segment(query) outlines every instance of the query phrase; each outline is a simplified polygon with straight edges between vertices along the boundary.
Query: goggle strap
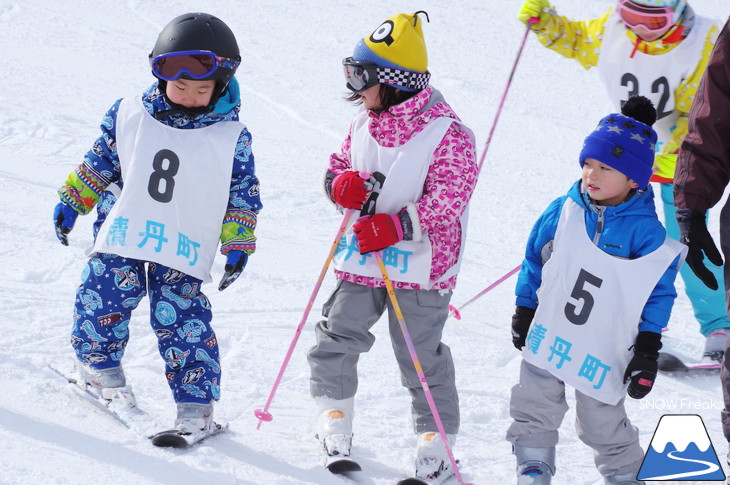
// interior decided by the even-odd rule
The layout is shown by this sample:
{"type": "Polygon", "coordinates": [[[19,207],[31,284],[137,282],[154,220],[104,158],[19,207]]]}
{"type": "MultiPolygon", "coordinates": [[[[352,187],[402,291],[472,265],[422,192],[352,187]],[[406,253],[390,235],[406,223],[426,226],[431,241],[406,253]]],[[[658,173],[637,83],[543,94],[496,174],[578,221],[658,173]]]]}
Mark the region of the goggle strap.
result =
{"type": "Polygon", "coordinates": [[[431,77],[430,73],[421,73],[385,67],[378,67],[378,81],[381,83],[394,84],[411,89],[419,90],[424,89],[428,86],[430,77],[431,77]]]}

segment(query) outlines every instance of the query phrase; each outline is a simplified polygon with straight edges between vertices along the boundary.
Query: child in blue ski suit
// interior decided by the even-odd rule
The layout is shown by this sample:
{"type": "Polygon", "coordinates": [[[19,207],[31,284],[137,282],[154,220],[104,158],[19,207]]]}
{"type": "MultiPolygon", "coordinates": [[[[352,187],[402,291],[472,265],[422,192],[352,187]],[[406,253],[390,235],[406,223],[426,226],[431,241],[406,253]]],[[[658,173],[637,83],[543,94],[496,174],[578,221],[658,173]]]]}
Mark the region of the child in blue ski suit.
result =
{"type": "Polygon", "coordinates": [[[610,114],[601,120],[596,130],[586,138],[580,157],[582,176],[565,195],[553,201],[532,228],[516,289],[516,310],[512,320],[513,344],[523,352],[519,383],[512,390],[510,410],[514,420],[507,433],[517,459],[518,480],[532,479],[534,484],[548,484],[555,471],[555,447],[561,422],[568,408],[565,399],[565,383],[575,387],[578,437],[594,450],[596,466],[608,484],[638,484],[635,478],[643,459],[636,428],[629,421],[624,406],[625,393],[638,400],[650,393],[656,376],[662,329],[667,324],[676,295],[674,282],[684,246],[668,238],[656,214],[650,180],[657,136],[651,126],[657,115],[648,98],[631,97],[622,110],[623,114],[610,114]]]}
{"type": "Polygon", "coordinates": [[[116,401],[121,390],[129,392],[121,362],[128,341],[130,316],[144,296],[149,295],[151,308],[150,322],[158,338],[160,354],[166,362],[165,374],[178,409],[176,429],[192,432],[212,425],[212,402],[219,399],[221,375],[218,342],[211,326],[212,310],[201,284],[211,281],[210,270],[219,242],[227,261],[219,289],[223,290],[240,275],[255,247],[254,229],[261,206],[249,131],[239,121],[239,88],[233,76],[240,62],[239,48],[230,27],[214,16],[193,12],[175,18],[163,29],[149,58],[156,81],[140,98],[120,98],[107,112],[101,124],[102,134],[58,192],[61,202],[55,207],[54,218],[57,235],[64,246],[78,214],[86,215],[96,205],[98,218],[94,225],[94,243],[76,295],[72,339],[79,373],[85,382],[102,397],[116,401]]]}

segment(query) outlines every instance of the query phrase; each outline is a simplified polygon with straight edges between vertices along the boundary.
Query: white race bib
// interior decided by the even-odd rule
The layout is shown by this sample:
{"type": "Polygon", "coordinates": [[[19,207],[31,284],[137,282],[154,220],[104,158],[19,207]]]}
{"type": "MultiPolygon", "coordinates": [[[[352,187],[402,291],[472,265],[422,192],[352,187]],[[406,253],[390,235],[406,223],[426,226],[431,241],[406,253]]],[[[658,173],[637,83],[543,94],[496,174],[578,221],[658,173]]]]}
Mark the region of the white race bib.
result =
{"type": "Polygon", "coordinates": [[[211,281],[210,270],[217,250],[223,222],[228,203],[233,163],[237,142],[244,125],[238,122],[224,121],[200,129],[178,129],[163,124],[153,118],[145,109],[140,98],[122,99],[117,117],[116,138],[124,185],[121,193],[97,235],[92,252],[111,253],[140,260],[156,262],[183,272],[206,282],[211,281]]]}
{"type": "Polygon", "coordinates": [[[626,36],[626,29],[614,9],[606,23],[597,66],[598,74],[615,109],[620,110],[622,104],[632,95],[642,95],[651,100],[657,111],[657,120],[653,127],[658,136],[658,142],[655,148],[658,153],[669,140],[678,118],[675,108],[676,102],[674,94],[682,81],[691,75],[700,59],[705,40],[712,23],[704,17],[696,16],[694,24],[687,38],[669,52],[659,55],[644,54],[639,48],[631,57],[634,47],[626,36]],[[686,61],[692,58],[693,62],[686,61]]]}
{"type": "Polygon", "coordinates": [[[564,203],[555,236],[552,256],[544,266],[542,283],[538,291],[539,304],[522,352],[526,361],[549,372],[559,379],[585,394],[607,404],[615,405],[626,395],[626,385],[622,382],[625,370],[633,354],[632,348],[636,338],[643,308],[663,274],[680,253],[686,252],[686,247],[670,239],[651,253],[635,260],[620,259],[604,252],[594,245],[586,233],[584,220],[585,211],[569,198],[564,203]]]}
{"type": "MultiPolygon", "coordinates": [[[[352,169],[370,173],[379,172],[387,176],[376,201],[376,213],[396,214],[409,203],[415,203],[423,196],[424,184],[434,152],[455,120],[443,116],[430,123],[418,134],[402,146],[394,147],[381,147],[369,133],[367,112],[363,111],[354,119],[351,134],[352,169]]],[[[429,289],[434,282],[430,282],[432,259],[432,248],[427,236],[418,241],[401,241],[383,251],[382,256],[385,265],[393,269],[389,271],[390,278],[395,281],[418,284],[422,289],[429,289]]],[[[358,242],[351,228],[355,221],[353,217],[335,255],[334,264],[336,269],[361,276],[382,278],[382,273],[372,254],[360,255],[358,242]]],[[[466,232],[467,211],[462,217],[463,238],[466,232]]],[[[457,271],[459,265],[454,265],[456,270],[449,277],[457,271]]]]}

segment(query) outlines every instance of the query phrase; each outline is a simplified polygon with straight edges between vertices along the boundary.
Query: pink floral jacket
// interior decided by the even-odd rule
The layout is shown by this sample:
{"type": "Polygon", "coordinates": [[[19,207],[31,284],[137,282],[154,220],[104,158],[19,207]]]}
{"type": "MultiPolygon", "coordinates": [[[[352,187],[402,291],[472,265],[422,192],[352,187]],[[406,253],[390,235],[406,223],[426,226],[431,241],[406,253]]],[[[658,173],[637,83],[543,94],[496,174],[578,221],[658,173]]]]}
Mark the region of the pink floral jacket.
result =
{"type": "MultiPolygon", "coordinates": [[[[458,117],[443,99],[439,92],[429,87],[402,103],[392,107],[381,113],[369,112],[369,132],[382,147],[395,147],[403,145],[423,130],[430,121],[439,117],[449,117],[459,122],[452,123],[443,139],[434,152],[426,178],[422,197],[415,205],[419,220],[412,223],[419,226],[422,234],[428,237],[432,247],[432,263],[431,280],[436,281],[458,261],[463,236],[460,218],[466,209],[477,181],[476,151],[471,133],[463,128],[458,117]]],[[[331,154],[329,171],[336,175],[352,169],[350,158],[351,131],[343,142],[340,153],[331,154]]],[[[384,281],[379,278],[366,277],[336,270],[336,276],[346,281],[373,287],[385,287],[384,281]]],[[[395,288],[412,289],[454,289],[456,275],[429,288],[422,288],[417,284],[394,281],[395,288]]]]}

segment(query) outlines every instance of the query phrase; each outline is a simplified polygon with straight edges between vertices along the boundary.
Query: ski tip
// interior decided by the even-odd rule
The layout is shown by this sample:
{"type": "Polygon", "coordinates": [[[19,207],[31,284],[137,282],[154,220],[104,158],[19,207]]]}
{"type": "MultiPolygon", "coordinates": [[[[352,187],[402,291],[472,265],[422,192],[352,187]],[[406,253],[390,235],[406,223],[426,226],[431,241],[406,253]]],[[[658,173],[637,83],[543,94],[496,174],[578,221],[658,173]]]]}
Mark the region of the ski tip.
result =
{"type": "Polygon", "coordinates": [[[167,430],[158,433],[150,437],[152,444],[158,447],[175,448],[186,448],[189,446],[189,442],[176,430],[167,430]]]}
{"type": "Polygon", "coordinates": [[[358,472],[362,471],[361,465],[355,461],[351,459],[347,458],[343,458],[327,463],[325,466],[326,469],[332,473],[338,475],[346,475],[354,472],[358,472]]]}
{"type": "Polygon", "coordinates": [[[229,427],[228,423],[223,424],[215,423],[215,425],[210,429],[195,433],[185,434],[176,429],[162,431],[148,437],[156,447],[176,448],[180,449],[190,447],[199,443],[211,436],[215,435],[228,429],[229,427]]]}
{"type": "Polygon", "coordinates": [[[428,483],[424,481],[417,478],[407,478],[402,480],[398,481],[396,485],[429,485],[428,483]]]}

